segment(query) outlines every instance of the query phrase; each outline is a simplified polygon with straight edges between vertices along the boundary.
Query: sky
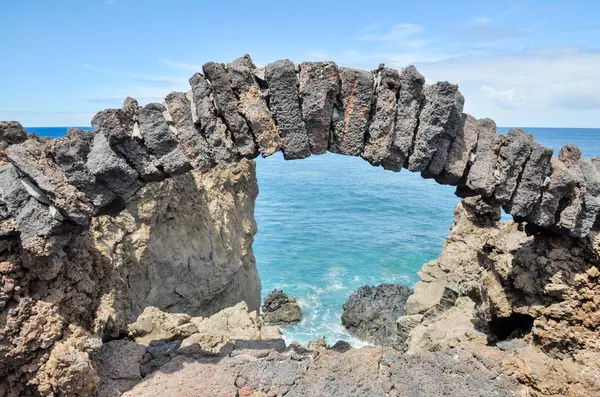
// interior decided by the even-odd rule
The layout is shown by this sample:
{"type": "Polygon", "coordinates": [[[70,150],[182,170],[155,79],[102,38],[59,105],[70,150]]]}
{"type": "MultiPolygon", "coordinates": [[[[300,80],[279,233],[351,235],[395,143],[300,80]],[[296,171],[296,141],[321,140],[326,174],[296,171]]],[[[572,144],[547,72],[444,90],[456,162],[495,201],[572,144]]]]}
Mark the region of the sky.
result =
{"type": "Polygon", "coordinates": [[[329,60],[343,66],[373,69],[383,62],[387,67],[401,68],[413,63],[430,83],[443,79],[458,84],[466,100],[465,111],[479,118],[490,117],[501,126],[528,127],[600,127],[600,0],[544,1],[433,1],[429,0],[411,1],[293,1],[109,0],[0,0],[0,120],[17,119],[25,126],[87,126],[95,113],[104,108],[119,107],[128,95],[142,103],[161,102],[170,91],[189,91],[188,80],[207,61],[229,62],[248,52],[259,67],[284,57],[295,62],[329,60]]]}

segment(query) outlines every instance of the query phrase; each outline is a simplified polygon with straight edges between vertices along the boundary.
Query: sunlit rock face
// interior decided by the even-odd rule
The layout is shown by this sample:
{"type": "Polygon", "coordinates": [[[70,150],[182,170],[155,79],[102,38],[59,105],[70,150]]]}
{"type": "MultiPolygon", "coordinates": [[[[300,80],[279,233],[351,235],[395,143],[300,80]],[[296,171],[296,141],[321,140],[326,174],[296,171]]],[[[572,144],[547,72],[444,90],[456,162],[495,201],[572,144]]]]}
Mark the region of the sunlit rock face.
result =
{"type": "Polygon", "coordinates": [[[231,168],[204,173],[192,172],[143,187],[117,216],[104,215],[94,218],[91,226],[97,247],[110,261],[120,281],[120,305],[128,306],[127,313],[118,326],[114,325],[107,332],[114,334],[140,314],[145,307],[152,306],[171,312],[180,312],[195,316],[206,316],[242,301],[246,302],[250,310],[258,310],[260,303],[260,283],[251,244],[256,231],[254,216],[254,202],[258,192],[254,161],[243,160],[231,168]]]}

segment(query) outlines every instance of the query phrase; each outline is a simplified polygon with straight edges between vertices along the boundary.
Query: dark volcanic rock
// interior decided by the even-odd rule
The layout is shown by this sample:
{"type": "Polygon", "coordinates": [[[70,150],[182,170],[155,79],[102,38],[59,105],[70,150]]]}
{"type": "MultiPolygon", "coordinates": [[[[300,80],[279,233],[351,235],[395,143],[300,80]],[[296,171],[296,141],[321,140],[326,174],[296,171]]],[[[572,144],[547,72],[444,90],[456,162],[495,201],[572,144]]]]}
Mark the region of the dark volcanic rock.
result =
{"type": "MultiPolygon", "coordinates": [[[[235,150],[233,141],[231,135],[222,119],[217,116],[217,112],[212,97],[212,88],[208,82],[202,74],[197,73],[188,80],[191,87],[192,117],[195,123],[199,126],[208,145],[208,149],[199,149],[199,153],[209,153],[217,164],[224,165],[231,164],[239,159],[237,151],[235,150]]],[[[170,112],[174,113],[176,108],[183,112],[185,107],[183,99],[179,95],[176,97],[167,96],[166,101],[170,112]]]]}
{"type": "Polygon", "coordinates": [[[210,62],[203,65],[203,71],[212,84],[213,92],[216,102],[218,112],[223,118],[228,128],[232,133],[235,146],[241,156],[252,158],[256,157],[258,153],[258,148],[254,141],[253,136],[245,120],[238,111],[238,102],[232,88],[230,78],[224,65],[213,62],[210,62]]]}
{"type": "Polygon", "coordinates": [[[114,193],[124,199],[130,198],[143,184],[139,181],[137,172],[122,158],[117,155],[112,149],[107,139],[102,132],[95,133],[93,144],[86,163],[86,167],[92,175],[114,193]]]}
{"type": "Polygon", "coordinates": [[[494,192],[494,199],[501,205],[507,204],[510,200],[517,186],[518,181],[524,169],[525,164],[529,158],[535,141],[533,136],[520,129],[512,128],[504,139],[503,143],[500,149],[495,171],[496,184],[494,192]]]}
{"type": "Polygon", "coordinates": [[[27,139],[27,135],[24,129],[20,123],[16,121],[0,121],[0,149],[4,149],[2,148],[3,142],[7,145],[16,144],[23,142],[27,139]]]}
{"type": "Polygon", "coordinates": [[[364,148],[365,135],[368,127],[370,113],[374,98],[374,77],[372,72],[339,67],[338,72],[340,79],[340,102],[333,112],[333,129],[330,138],[329,147],[329,151],[336,153],[355,156],[359,156],[364,148]]]}
{"type": "Polygon", "coordinates": [[[467,179],[467,187],[476,192],[484,197],[488,197],[493,193],[495,185],[494,174],[494,170],[496,165],[497,155],[497,148],[496,125],[494,121],[486,118],[478,120],[478,125],[479,133],[477,142],[474,162],[469,171],[467,179]]]}
{"type": "MultiPolygon", "coordinates": [[[[396,103],[398,91],[400,87],[400,75],[396,69],[382,68],[378,73],[377,77],[378,83],[376,90],[376,100],[373,118],[369,127],[364,150],[362,156],[374,166],[385,165],[390,156],[391,141],[392,143],[396,116],[396,103]]],[[[401,169],[393,169],[398,172],[401,169]]]]}
{"type": "Polygon", "coordinates": [[[589,233],[595,222],[600,209],[600,166],[596,167],[590,158],[581,158],[579,162],[586,184],[586,189],[583,197],[582,208],[577,221],[575,233],[583,236],[589,233]]]}
{"type": "Polygon", "coordinates": [[[279,151],[281,147],[281,140],[279,132],[264,98],[259,85],[255,78],[256,68],[249,55],[245,55],[228,64],[228,70],[234,90],[238,97],[238,109],[248,123],[256,141],[259,150],[264,158],[279,151]]]}
{"type": "Polygon", "coordinates": [[[579,208],[583,194],[582,188],[584,183],[584,179],[579,165],[580,151],[576,147],[568,145],[562,148],[558,158],[552,157],[550,164],[551,168],[551,172],[545,180],[544,179],[541,198],[526,219],[537,226],[546,227],[551,226],[561,221],[561,227],[567,229],[571,229],[575,227],[576,219],[579,213],[579,208]]]}
{"type": "Polygon", "coordinates": [[[300,65],[299,86],[299,92],[301,100],[302,114],[308,136],[311,153],[316,154],[322,154],[326,153],[328,146],[333,109],[338,94],[340,89],[338,72],[337,67],[333,62],[305,62],[300,65]]]}
{"type": "Polygon", "coordinates": [[[21,177],[15,166],[11,164],[6,164],[0,167],[0,220],[4,220],[12,217],[16,217],[21,209],[29,199],[29,195],[21,182],[21,177]]]}
{"type": "Polygon", "coordinates": [[[342,323],[347,330],[361,339],[383,346],[391,346],[396,333],[396,320],[404,314],[404,304],[413,291],[403,285],[397,284],[382,284],[378,286],[364,286],[354,293],[343,306],[344,311],[341,318],[342,323]]]}
{"type": "MultiPolygon", "coordinates": [[[[166,109],[162,104],[156,103],[151,103],[139,110],[139,132],[148,148],[158,159],[164,171],[168,175],[176,175],[184,173],[192,169],[188,161],[181,146],[173,133],[170,129],[164,116],[166,109]]],[[[182,137],[187,138],[182,140],[187,146],[191,159],[196,160],[198,157],[196,152],[190,150],[190,136],[196,131],[188,131],[182,127],[182,137]]],[[[189,117],[189,126],[195,130],[194,125],[191,119],[191,109],[188,104],[186,113],[189,117]]],[[[198,162],[194,160],[194,164],[201,166],[198,162]]]]}
{"type": "Polygon", "coordinates": [[[469,167],[472,162],[471,160],[476,145],[479,132],[477,119],[470,115],[463,113],[462,118],[461,126],[450,147],[448,157],[443,173],[439,175],[436,179],[439,183],[454,185],[458,184],[462,182],[469,167]]]}
{"type": "Polygon", "coordinates": [[[109,109],[99,112],[93,119],[91,123],[95,130],[104,134],[112,148],[126,160],[137,172],[142,179],[147,182],[164,180],[165,176],[162,171],[157,168],[157,160],[150,155],[142,142],[133,136],[134,125],[136,116],[130,113],[130,108],[126,111],[119,109],[109,109]]]}
{"type": "Polygon", "coordinates": [[[265,71],[265,76],[269,89],[269,107],[278,126],[282,142],[282,149],[285,159],[289,160],[306,158],[311,155],[308,137],[304,122],[302,118],[302,113],[299,98],[298,85],[294,64],[288,60],[280,60],[267,65],[265,71]]]}
{"type": "Polygon", "coordinates": [[[425,98],[419,117],[419,126],[415,138],[414,147],[407,166],[410,171],[426,171],[430,175],[438,175],[443,169],[446,163],[450,146],[460,127],[462,110],[464,105],[464,99],[458,90],[458,86],[445,82],[440,82],[425,87],[423,91],[425,98]]]}
{"type": "Polygon", "coordinates": [[[407,165],[410,154],[413,150],[414,142],[419,123],[419,116],[424,97],[422,92],[425,82],[425,78],[419,73],[415,67],[411,65],[403,70],[400,75],[400,89],[398,93],[397,110],[393,139],[391,143],[390,154],[384,165],[384,169],[399,170],[407,165]]]}
{"type": "Polygon", "coordinates": [[[96,208],[100,208],[110,203],[116,197],[114,193],[101,183],[90,173],[86,167],[87,158],[91,150],[95,135],[91,132],[75,128],[70,128],[64,138],[58,138],[52,141],[51,148],[51,152],[55,162],[61,167],[69,181],[89,198],[96,208]]]}
{"type": "Polygon", "coordinates": [[[34,140],[29,139],[20,144],[10,146],[7,153],[10,161],[24,174],[30,178],[42,191],[46,193],[56,208],[64,215],[76,223],[82,225],[87,225],[93,209],[88,200],[77,188],[70,183],[63,170],[54,162],[50,153],[49,146],[34,140]]]}
{"type": "Polygon", "coordinates": [[[269,323],[288,322],[296,322],[301,320],[302,314],[300,307],[295,301],[295,299],[290,300],[286,294],[281,290],[274,290],[273,292],[265,297],[262,308],[264,320],[269,323]]]}
{"type": "Polygon", "coordinates": [[[540,197],[542,186],[546,177],[549,172],[549,166],[553,151],[551,148],[542,146],[534,141],[529,159],[525,165],[519,182],[511,200],[505,207],[506,211],[516,217],[525,217],[530,214],[540,197]]]}

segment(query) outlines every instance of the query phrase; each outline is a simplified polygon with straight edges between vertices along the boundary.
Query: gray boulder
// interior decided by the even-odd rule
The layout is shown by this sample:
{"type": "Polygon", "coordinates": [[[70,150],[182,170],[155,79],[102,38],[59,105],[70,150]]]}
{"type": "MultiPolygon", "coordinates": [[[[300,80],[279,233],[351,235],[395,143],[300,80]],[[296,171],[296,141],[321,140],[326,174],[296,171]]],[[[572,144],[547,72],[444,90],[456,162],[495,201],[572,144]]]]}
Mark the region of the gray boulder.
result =
{"type": "Polygon", "coordinates": [[[268,323],[276,323],[285,322],[287,323],[300,321],[302,317],[302,313],[300,308],[293,297],[291,300],[282,290],[274,290],[273,292],[265,297],[262,309],[264,321],[268,323]]]}
{"type": "Polygon", "coordinates": [[[234,143],[237,150],[241,156],[251,158],[257,157],[258,149],[246,121],[238,111],[238,102],[232,87],[230,78],[224,65],[213,62],[209,62],[203,65],[203,72],[209,80],[212,86],[214,96],[217,106],[218,113],[222,116],[225,123],[232,134],[234,143]]]}
{"type": "Polygon", "coordinates": [[[467,187],[484,197],[490,197],[494,190],[495,185],[494,172],[497,158],[498,140],[496,134],[497,129],[494,121],[486,118],[478,120],[478,126],[479,132],[477,142],[474,162],[469,171],[467,179],[467,187]]]}
{"type": "Polygon", "coordinates": [[[11,163],[0,166],[0,220],[17,217],[21,209],[26,203],[30,197],[21,181],[21,176],[18,171],[11,163]]]}
{"type": "MultiPolygon", "coordinates": [[[[376,101],[371,123],[369,127],[364,150],[362,156],[374,166],[386,166],[389,162],[391,142],[392,142],[396,115],[396,100],[400,84],[400,76],[397,70],[382,67],[378,72],[377,76],[376,101]]],[[[402,166],[400,164],[400,168],[387,167],[396,171],[400,170],[402,166]]]]}
{"type": "Polygon", "coordinates": [[[337,67],[334,62],[305,62],[300,65],[299,84],[299,92],[301,100],[302,114],[308,136],[310,149],[312,154],[322,154],[327,153],[333,109],[335,103],[340,89],[338,72],[337,67]]]}
{"type": "MultiPolygon", "coordinates": [[[[140,136],[141,134],[147,147],[152,154],[156,156],[162,167],[164,172],[168,175],[177,175],[189,171],[191,167],[183,150],[175,136],[169,127],[164,115],[166,109],[163,105],[156,103],[151,103],[139,110],[139,115],[138,119],[140,136]]],[[[189,120],[188,125],[180,127],[182,137],[187,137],[194,132],[199,136],[191,119],[191,109],[188,104],[186,111],[189,120]],[[188,131],[186,127],[192,130],[188,131]]],[[[197,159],[196,153],[188,150],[191,159],[197,159]]],[[[183,144],[190,144],[189,140],[182,139],[183,144]]]]}
{"type": "Polygon", "coordinates": [[[228,70],[235,93],[239,99],[238,102],[239,110],[248,123],[253,134],[259,150],[264,158],[279,151],[281,147],[281,139],[272,115],[267,105],[255,76],[256,68],[249,55],[245,55],[228,64],[228,70]]]}
{"type": "Polygon", "coordinates": [[[408,287],[398,284],[382,284],[378,286],[362,286],[353,294],[343,306],[342,323],[349,332],[363,340],[383,346],[389,346],[393,344],[396,333],[396,320],[405,313],[404,306],[412,292],[408,287]]]}
{"type": "Polygon", "coordinates": [[[92,132],[74,128],[69,128],[65,137],[52,140],[50,148],[54,161],[60,166],[69,181],[79,190],[85,194],[96,208],[101,208],[113,201],[116,195],[94,177],[88,170],[85,165],[94,140],[94,135],[92,132]]]}
{"type": "Polygon", "coordinates": [[[157,168],[157,160],[150,155],[144,145],[137,138],[133,136],[134,125],[136,117],[129,112],[119,109],[107,109],[96,114],[91,123],[95,130],[104,134],[112,148],[132,165],[142,179],[147,182],[164,180],[165,176],[162,171],[157,168]]]}
{"type": "Polygon", "coordinates": [[[280,60],[267,65],[265,71],[265,78],[269,88],[269,107],[278,126],[282,142],[282,151],[286,160],[307,158],[311,154],[308,137],[304,122],[302,118],[302,113],[300,104],[296,73],[294,64],[288,60],[280,60]]]}
{"type": "Polygon", "coordinates": [[[594,225],[598,214],[600,211],[600,166],[596,167],[590,158],[581,158],[579,164],[583,174],[586,186],[585,192],[583,196],[582,208],[577,220],[574,234],[584,236],[588,234],[594,225]]]}
{"type": "Polygon", "coordinates": [[[117,155],[111,148],[107,139],[102,132],[97,132],[94,136],[94,141],[86,162],[86,168],[97,180],[105,185],[110,190],[118,196],[126,200],[135,194],[135,193],[143,184],[138,178],[138,173],[122,158],[117,155]]]}
{"type": "Polygon", "coordinates": [[[355,156],[359,156],[364,148],[365,135],[367,131],[371,109],[374,99],[374,77],[372,72],[339,67],[338,72],[340,79],[340,97],[341,101],[333,111],[333,129],[330,138],[329,147],[329,151],[336,153],[355,156]]]}
{"type": "Polygon", "coordinates": [[[20,144],[10,146],[7,152],[8,158],[20,171],[32,180],[39,189],[46,193],[53,205],[64,215],[76,223],[82,225],[87,225],[90,217],[93,212],[93,207],[87,198],[75,186],[71,184],[64,172],[54,161],[43,143],[30,139],[20,144]]]}
{"type": "Polygon", "coordinates": [[[534,137],[523,130],[514,128],[509,131],[506,137],[501,135],[502,144],[498,156],[496,167],[494,171],[494,175],[496,179],[496,185],[494,191],[494,200],[501,205],[507,204],[512,197],[524,168],[525,164],[529,158],[535,142],[534,137]]]}
{"type": "Polygon", "coordinates": [[[505,205],[506,211],[514,216],[523,218],[530,214],[540,197],[543,183],[550,170],[549,167],[553,151],[551,148],[542,146],[534,141],[530,156],[524,168],[514,194],[509,203],[505,205]]]}
{"type": "Polygon", "coordinates": [[[0,121],[0,149],[5,149],[9,145],[21,143],[27,139],[27,135],[24,129],[21,124],[17,121],[0,121]]]}
{"type": "Polygon", "coordinates": [[[560,150],[558,158],[552,157],[550,164],[551,171],[548,177],[543,181],[541,199],[537,202],[532,211],[528,216],[527,220],[535,225],[542,227],[548,227],[557,224],[562,217],[561,228],[573,228],[579,213],[580,197],[583,195],[582,188],[584,181],[579,164],[580,152],[576,147],[568,145],[564,147],[560,150]]]}
{"type": "Polygon", "coordinates": [[[400,74],[400,89],[398,94],[396,120],[394,130],[393,139],[391,143],[390,155],[383,167],[394,170],[399,170],[403,167],[407,167],[410,154],[413,150],[414,142],[419,123],[419,116],[424,99],[423,92],[423,88],[425,84],[425,78],[419,73],[415,67],[411,65],[404,69],[400,74]]]}
{"type": "Polygon", "coordinates": [[[477,119],[470,115],[463,113],[461,125],[450,147],[447,161],[443,171],[436,179],[437,182],[445,184],[456,185],[463,182],[471,162],[472,157],[476,146],[479,132],[477,119]]]}
{"type": "Polygon", "coordinates": [[[414,148],[409,160],[408,167],[409,171],[426,171],[426,175],[438,175],[443,169],[446,163],[448,155],[448,150],[452,141],[460,128],[461,116],[464,104],[464,99],[458,90],[458,86],[447,82],[439,82],[424,88],[423,92],[425,97],[419,117],[419,126],[415,138],[414,148]]]}
{"type": "MultiPolygon", "coordinates": [[[[197,125],[205,139],[208,146],[202,149],[198,149],[198,153],[205,153],[204,156],[211,156],[217,164],[226,165],[234,163],[238,160],[238,155],[235,149],[231,135],[222,119],[217,116],[217,112],[213,102],[211,86],[201,73],[197,73],[190,78],[189,82],[192,89],[189,95],[192,107],[192,116],[194,121],[197,125]]],[[[179,96],[173,97],[167,96],[166,100],[169,111],[173,113],[175,108],[179,108],[183,111],[184,100],[179,96]]],[[[198,141],[199,145],[203,145],[203,142],[198,141]]]]}

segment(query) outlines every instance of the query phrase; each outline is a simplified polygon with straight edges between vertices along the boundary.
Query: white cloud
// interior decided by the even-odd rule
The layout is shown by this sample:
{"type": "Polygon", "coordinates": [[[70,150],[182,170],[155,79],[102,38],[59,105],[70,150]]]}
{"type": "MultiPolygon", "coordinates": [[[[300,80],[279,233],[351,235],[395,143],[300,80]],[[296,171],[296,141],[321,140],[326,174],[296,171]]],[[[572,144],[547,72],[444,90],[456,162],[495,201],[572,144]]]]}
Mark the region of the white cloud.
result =
{"type": "Polygon", "coordinates": [[[597,66],[600,62],[600,52],[573,47],[564,48],[557,47],[517,53],[482,57],[464,57],[435,63],[419,65],[419,69],[430,81],[447,80],[458,84],[466,99],[465,110],[477,117],[490,117],[496,120],[499,125],[512,126],[598,127],[600,116],[600,70],[597,66]]]}
{"type": "Polygon", "coordinates": [[[471,18],[471,22],[475,24],[487,24],[491,22],[491,18],[483,16],[479,16],[481,17],[475,17],[471,18]]]}
{"type": "Polygon", "coordinates": [[[413,38],[424,31],[424,27],[418,24],[402,23],[393,26],[387,33],[372,33],[361,35],[356,37],[357,40],[370,41],[391,42],[405,46],[421,47],[426,44],[426,40],[416,40],[413,38]]]}
{"type": "MultiPolygon", "coordinates": [[[[340,65],[371,70],[383,61],[388,67],[401,68],[414,63],[429,83],[441,80],[445,80],[458,84],[466,100],[465,111],[477,117],[490,117],[502,126],[598,127],[600,122],[600,65],[600,52],[577,47],[554,47],[503,54],[486,53],[467,56],[441,50],[433,47],[411,52],[372,52],[353,50],[327,54],[326,59],[335,61],[340,65]]],[[[312,55],[325,55],[314,51],[312,55]]]]}
{"type": "Polygon", "coordinates": [[[167,66],[177,69],[188,71],[197,72],[202,72],[202,65],[196,64],[186,63],[182,62],[174,61],[167,59],[162,59],[161,62],[167,66]]]}

